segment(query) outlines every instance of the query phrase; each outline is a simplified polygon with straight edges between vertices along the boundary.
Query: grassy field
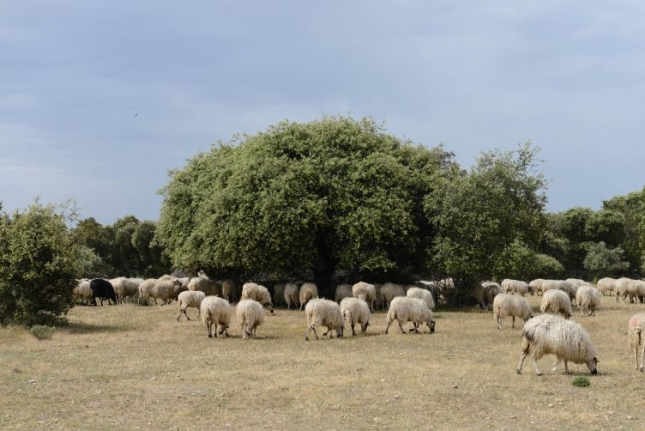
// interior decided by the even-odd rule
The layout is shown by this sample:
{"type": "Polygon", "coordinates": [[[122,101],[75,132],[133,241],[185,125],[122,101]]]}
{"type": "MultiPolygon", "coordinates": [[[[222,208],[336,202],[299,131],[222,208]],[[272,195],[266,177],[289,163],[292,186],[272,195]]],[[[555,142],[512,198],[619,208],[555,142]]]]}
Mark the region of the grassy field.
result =
{"type": "MultiPolygon", "coordinates": [[[[515,371],[520,356],[521,319],[513,330],[509,319],[505,320],[503,330],[497,331],[491,312],[476,310],[436,311],[436,334],[401,334],[395,326],[384,336],[385,312],[374,313],[368,335],[304,342],[306,324],[303,312],[278,309],[258,330],[258,340],[241,340],[240,331],[233,318],[230,338],[208,339],[205,326],[200,320],[176,322],[177,305],[142,307],[130,303],[122,306],[77,307],[69,312],[70,327],[57,330],[51,340],[40,341],[23,328],[0,328],[0,430],[101,429],[136,430],[247,429],[322,429],[326,430],[371,429],[482,429],[503,430],[526,429],[643,429],[640,415],[645,405],[645,376],[634,369],[626,338],[626,323],[631,314],[645,309],[645,305],[616,304],[614,298],[606,297],[597,316],[581,318],[577,312],[573,317],[587,329],[599,353],[598,376],[590,376],[591,386],[583,389],[572,385],[573,376],[563,374],[535,376],[532,361],[527,359],[522,376],[515,371]]],[[[546,373],[556,360],[551,354],[540,361],[541,370],[546,373]]],[[[587,366],[572,364],[573,373],[589,376],[587,366]]],[[[539,297],[527,298],[539,314],[539,297]]],[[[190,317],[197,314],[195,309],[188,309],[190,317]]]]}

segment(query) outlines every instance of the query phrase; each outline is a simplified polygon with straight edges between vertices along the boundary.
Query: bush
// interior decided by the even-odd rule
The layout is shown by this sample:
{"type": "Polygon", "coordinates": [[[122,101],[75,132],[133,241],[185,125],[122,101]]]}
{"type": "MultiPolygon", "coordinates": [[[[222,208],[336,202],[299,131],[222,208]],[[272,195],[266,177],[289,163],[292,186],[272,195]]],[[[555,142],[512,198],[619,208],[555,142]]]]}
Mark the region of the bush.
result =
{"type": "Polygon", "coordinates": [[[573,386],[582,387],[586,387],[590,386],[590,381],[588,377],[582,376],[578,376],[573,379],[572,385],[573,383],[573,386]]]}
{"type": "Polygon", "coordinates": [[[55,327],[42,325],[35,325],[30,328],[30,333],[34,336],[40,340],[44,340],[51,339],[55,331],[55,327]]]}

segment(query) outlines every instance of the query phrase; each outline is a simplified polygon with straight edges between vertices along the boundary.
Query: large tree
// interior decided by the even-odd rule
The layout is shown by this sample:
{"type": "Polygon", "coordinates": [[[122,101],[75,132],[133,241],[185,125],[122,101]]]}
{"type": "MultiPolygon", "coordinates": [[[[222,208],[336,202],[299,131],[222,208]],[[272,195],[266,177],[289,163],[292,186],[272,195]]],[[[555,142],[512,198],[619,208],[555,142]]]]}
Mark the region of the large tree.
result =
{"type": "Polygon", "coordinates": [[[525,276],[528,269],[525,264],[527,256],[538,259],[534,254],[542,234],[545,221],[543,212],[546,201],[545,189],[546,183],[539,168],[539,162],[536,158],[539,149],[529,142],[512,151],[504,152],[494,150],[482,154],[469,172],[457,171],[442,178],[442,186],[426,196],[424,209],[435,228],[436,235],[430,245],[431,267],[435,273],[452,277],[458,286],[463,283],[466,289],[475,281],[492,277],[525,276]]]}
{"type": "Polygon", "coordinates": [[[0,214],[0,324],[18,324],[30,326],[36,324],[57,324],[65,322],[64,314],[72,307],[72,289],[79,272],[79,250],[72,238],[67,225],[68,219],[64,210],[50,205],[44,206],[37,202],[24,211],[17,210],[11,214],[0,214]]]}
{"type": "Polygon", "coordinates": [[[347,117],[326,117],[321,120],[303,124],[285,121],[259,134],[242,136],[229,143],[222,143],[192,158],[185,167],[172,173],[170,182],[162,191],[164,199],[156,235],[175,265],[191,270],[204,269],[212,273],[248,273],[261,272],[278,276],[291,275],[301,270],[312,274],[324,294],[329,294],[331,275],[338,269],[372,274],[397,271],[408,272],[419,271],[426,260],[426,243],[433,233],[422,209],[423,197],[432,191],[435,177],[452,164],[452,156],[440,147],[429,149],[404,141],[384,132],[383,128],[370,119],[355,120],[347,117]]]}

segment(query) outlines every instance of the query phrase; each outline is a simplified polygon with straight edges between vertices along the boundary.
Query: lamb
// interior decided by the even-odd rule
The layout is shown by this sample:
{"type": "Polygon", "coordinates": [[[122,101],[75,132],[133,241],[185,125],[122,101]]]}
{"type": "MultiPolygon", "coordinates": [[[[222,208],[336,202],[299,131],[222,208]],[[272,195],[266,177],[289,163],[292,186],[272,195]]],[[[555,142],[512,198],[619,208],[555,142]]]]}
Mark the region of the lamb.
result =
{"type": "Polygon", "coordinates": [[[344,320],[348,320],[352,331],[352,335],[355,336],[355,324],[360,324],[362,333],[366,333],[366,328],[369,326],[370,312],[368,305],[364,300],[358,298],[346,297],[340,303],[341,312],[344,320]]]}
{"type": "Polygon", "coordinates": [[[426,289],[421,288],[413,286],[407,290],[406,295],[407,297],[418,298],[424,300],[429,309],[434,309],[435,305],[431,292],[426,289]]]}
{"type": "Polygon", "coordinates": [[[318,291],[317,286],[313,283],[307,282],[302,284],[299,290],[299,294],[300,310],[304,307],[309,300],[313,299],[318,297],[318,291]]]}
{"type": "Polygon", "coordinates": [[[542,298],[540,309],[543,313],[562,314],[564,318],[569,319],[572,315],[571,301],[566,293],[557,289],[550,289],[545,292],[542,298]]]}
{"type": "Polygon", "coordinates": [[[374,302],[376,294],[376,290],[374,285],[362,281],[357,283],[352,286],[352,296],[358,298],[362,299],[369,305],[372,312],[374,311],[374,302]]]}
{"type": "Polygon", "coordinates": [[[221,284],[213,280],[209,279],[207,275],[204,272],[200,271],[198,277],[194,277],[190,279],[187,285],[188,290],[193,291],[199,291],[203,292],[207,296],[221,296],[222,292],[222,288],[221,284]]]}
{"type": "Polygon", "coordinates": [[[248,282],[243,285],[241,299],[251,299],[256,301],[268,308],[272,315],[274,312],[273,305],[270,294],[267,288],[261,285],[252,282],[248,282]]]}
{"type": "Polygon", "coordinates": [[[558,316],[544,314],[536,317],[525,323],[522,333],[522,352],[516,373],[521,374],[524,360],[530,353],[534,363],[537,376],[542,374],[538,367],[538,360],[546,354],[555,354],[558,360],[550,373],[555,373],[560,363],[564,360],[565,366],[565,373],[569,375],[568,361],[580,364],[586,364],[592,375],[597,374],[597,365],[598,361],[596,351],[587,332],[576,322],[564,319],[558,316]]]}
{"type": "Polygon", "coordinates": [[[209,338],[217,337],[217,326],[220,325],[220,335],[225,334],[228,338],[228,328],[230,324],[230,318],[231,314],[230,305],[228,301],[222,298],[214,296],[207,296],[202,301],[200,307],[200,314],[203,321],[206,324],[209,338]]]}
{"type": "Polygon", "coordinates": [[[188,316],[186,311],[188,307],[192,307],[197,308],[199,312],[201,303],[206,296],[206,294],[202,291],[196,290],[198,291],[187,290],[189,291],[184,291],[179,294],[177,300],[178,298],[179,308],[180,310],[176,320],[179,321],[182,313],[185,315],[187,320],[190,320],[189,316],[188,316]]]}
{"type": "Polygon", "coordinates": [[[265,313],[263,306],[257,301],[250,299],[243,299],[236,305],[236,319],[242,330],[243,339],[255,338],[257,327],[264,323],[265,313]]]}
{"type": "Polygon", "coordinates": [[[598,290],[592,286],[587,285],[583,285],[578,287],[576,294],[576,302],[577,306],[580,310],[581,316],[583,315],[583,311],[586,307],[589,311],[588,316],[595,315],[595,312],[601,303],[600,294],[598,290]]]}
{"type": "Polygon", "coordinates": [[[329,335],[332,339],[332,330],[335,330],[338,338],[343,337],[344,322],[342,313],[339,304],[330,300],[320,298],[316,298],[309,301],[305,307],[305,312],[308,328],[304,339],[309,342],[309,335],[312,329],[317,341],[319,338],[315,328],[317,325],[327,327],[327,331],[322,336],[329,335]]]}
{"type": "Polygon", "coordinates": [[[388,307],[391,301],[396,297],[405,297],[406,293],[403,286],[399,284],[396,284],[389,282],[382,285],[380,290],[383,300],[383,306],[388,307]]]}
{"type": "Polygon", "coordinates": [[[508,279],[504,279],[501,284],[503,291],[508,294],[511,293],[516,293],[523,296],[526,294],[530,294],[533,295],[534,293],[531,287],[526,282],[519,280],[508,279]]]}
{"type": "Polygon", "coordinates": [[[345,298],[352,297],[352,286],[349,284],[341,284],[337,286],[335,293],[335,301],[339,303],[345,298]]]}
{"type": "Polygon", "coordinates": [[[401,333],[405,334],[401,323],[411,321],[414,326],[409,332],[419,332],[417,328],[425,322],[429,328],[431,333],[435,332],[435,323],[432,312],[423,300],[418,298],[400,297],[396,297],[391,301],[386,318],[387,326],[385,332],[386,335],[393,320],[397,320],[401,333]]]}
{"type": "Polygon", "coordinates": [[[616,281],[614,278],[607,277],[600,279],[597,283],[597,289],[601,292],[603,296],[611,295],[614,294],[616,286],[616,281]]]}
{"type": "Polygon", "coordinates": [[[504,292],[498,282],[486,281],[481,283],[483,290],[484,302],[488,308],[493,305],[495,297],[504,292]]]}
{"type": "Polygon", "coordinates": [[[645,358],[645,312],[640,312],[633,315],[628,322],[628,338],[630,349],[635,355],[635,368],[642,372],[644,371],[643,362],[645,358]],[[639,354],[638,350],[642,345],[640,366],[639,367],[638,358],[639,354]]]}
{"type": "Polygon", "coordinates": [[[521,317],[525,323],[533,316],[532,309],[524,297],[507,294],[499,294],[494,299],[493,304],[494,318],[497,324],[498,331],[502,329],[502,319],[507,316],[512,317],[512,326],[514,329],[515,317],[521,317]]]}
{"type": "Polygon", "coordinates": [[[294,283],[286,283],[284,293],[284,298],[289,310],[292,303],[296,307],[298,307],[298,297],[299,291],[298,286],[294,283]]]}

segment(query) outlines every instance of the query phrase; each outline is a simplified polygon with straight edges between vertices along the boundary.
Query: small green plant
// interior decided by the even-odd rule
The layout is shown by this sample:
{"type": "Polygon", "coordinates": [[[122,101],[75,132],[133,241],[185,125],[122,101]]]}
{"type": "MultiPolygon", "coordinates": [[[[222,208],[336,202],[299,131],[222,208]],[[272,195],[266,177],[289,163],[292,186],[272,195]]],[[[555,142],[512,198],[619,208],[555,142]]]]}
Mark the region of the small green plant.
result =
{"type": "Polygon", "coordinates": [[[35,325],[30,328],[30,333],[37,338],[41,340],[51,339],[55,331],[55,327],[42,325],[35,325]]]}
{"type": "Polygon", "coordinates": [[[578,376],[574,378],[572,382],[573,386],[582,387],[586,387],[590,386],[590,381],[588,377],[582,376],[578,376]]]}

